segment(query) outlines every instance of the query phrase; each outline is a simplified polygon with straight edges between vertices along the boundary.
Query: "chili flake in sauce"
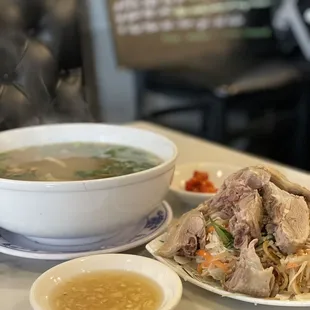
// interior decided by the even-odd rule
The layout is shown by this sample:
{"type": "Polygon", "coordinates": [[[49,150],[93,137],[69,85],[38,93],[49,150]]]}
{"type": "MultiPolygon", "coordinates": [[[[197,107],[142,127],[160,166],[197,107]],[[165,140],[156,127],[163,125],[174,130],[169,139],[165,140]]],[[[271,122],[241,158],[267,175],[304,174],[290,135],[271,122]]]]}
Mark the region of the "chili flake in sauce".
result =
{"type": "Polygon", "coordinates": [[[192,178],[187,181],[186,180],[185,189],[187,191],[205,193],[216,193],[218,189],[215,187],[213,183],[209,180],[209,176],[207,172],[195,171],[194,172],[192,178]]]}

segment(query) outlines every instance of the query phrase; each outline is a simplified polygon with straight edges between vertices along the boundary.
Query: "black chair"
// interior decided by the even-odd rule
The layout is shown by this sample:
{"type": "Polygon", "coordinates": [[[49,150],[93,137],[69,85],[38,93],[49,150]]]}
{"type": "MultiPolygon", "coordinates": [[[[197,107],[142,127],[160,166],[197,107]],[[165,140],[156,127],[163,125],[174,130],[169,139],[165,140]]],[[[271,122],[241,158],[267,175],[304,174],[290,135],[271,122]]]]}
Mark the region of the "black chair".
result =
{"type": "Polygon", "coordinates": [[[305,167],[307,160],[305,150],[309,103],[306,98],[306,86],[304,80],[303,70],[298,66],[281,58],[258,62],[247,71],[243,72],[225,83],[210,86],[210,73],[192,70],[174,70],[146,71],[138,75],[139,84],[138,118],[160,123],[163,116],[191,111],[198,111],[201,116],[200,131],[190,133],[227,145],[236,139],[241,137],[250,139],[255,138],[253,144],[262,144],[262,136],[267,136],[268,143],[274,144],[269,153],[260,155],[274,157],[275,152],[279,155],[276,159],[301,167],[305,167]],[[145,96],[147,92],[159,93],[170,97],[182,99],[188,98],[187,104],[175,106],[158,110],[150,108],[146,109],[145,96]],[[250,120],[249,125],[244,128],[233,130],[228,129],[228,116],[230,110],[240,110],[247,113],[250,120]],[[285,139],[282,134],[275,133],[275,129],[278,125],[285,131],[287,124],[295,124],[293,130],[285,139]]]}
{"type": "Polygon", "coordinates": [[[82,43],[80,29],[80,13],[78,0],[0,0],[0,130],[8,129],[22,126],[52,122],[80,122],[96,120],[93,104],[87,104],[85,98],[85,86],[89,87],[85,82],[85,76],[83,68],[82,43]]]}

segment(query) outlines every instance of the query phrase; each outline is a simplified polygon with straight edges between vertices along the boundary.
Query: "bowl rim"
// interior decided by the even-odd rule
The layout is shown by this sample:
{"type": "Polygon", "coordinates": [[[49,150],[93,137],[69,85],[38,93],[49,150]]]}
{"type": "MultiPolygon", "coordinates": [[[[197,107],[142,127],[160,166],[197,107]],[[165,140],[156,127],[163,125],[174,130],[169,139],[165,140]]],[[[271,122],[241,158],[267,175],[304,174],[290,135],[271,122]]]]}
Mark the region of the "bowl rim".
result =
{"type": "MultiPolygon", "coordinates": [[[[40,286],[40,282],[44,281],[53,271],[60,270],[67,266],[75,263],[87,260],[92,261],[92,259],[102,258],[102,262],[103,264],[105,259],[112,259],[117,256],[119,257],[121,256],[125,259],[129,259],[136,260],[135,264],[139,264],[141,260],[147,261],[155,266],[154,267],[158,266],[162,269],[164,269],[166,275],[170,277],[174,281],[173,289],[174,287],[173,297],[168,300],[166,305],[158,310],[169,310],[173,309],[180,301],[182,297],[183,291],[183,287],[182,282],[180,278],[177,273],[167,266],[157,260],[145,256],[129,254],[117,253],[112,253],[110,254],[104,254],[92,255],[78,258],[64,262],[53,267],[47,270],[43,273],[35,280],[31,286],[29,294],[29,300],[32,307],[36,310],[41,309],[38,300],[38,294],[36,294],[36,289],[40,286]]],[[[164,285],[156,281],[156,282],[161,288],[165,295],[164,285]]],[[[100,270],[113,270],[111,269],[97,269],[100,270]]],[[[142,274],[138,271],[133,271],[139,274],[142,274]]],[[[76,276],[81,273],[77,271],[76,276]]]]}
{"type": "MultiPolygon", "coordinates": [[[[240,166],[223,162],[217,162],[212,161],[208,162],[189,162],[181,164],[177,164],[175,168],[175,172],[181,167],[202,165],[215,167],[213,166],[219,166],[236,169],[236,172],[237,170],[242,168],[240,166]]],[[[174,193],[185,196],[199,198],[199,197],[204,198],[212,197],[216,194],[214,193],[202,193],[186,191],[185,189],[177,188],[173,186],[173,181],[170,187],[170,190],[174,193]]]]}
{"type": "Polygon", "coordinates": [[[147,130],[129,126],[98,123],[64,123],[60,124],[52,124],[32,126],[13,129],[1,132],[0,136],[8,135],[24,131],[32,131],[52,129],[56,127],[70,128],[79,127],[100,127],[103,131],[106,127],[110,129],[117,128],[123,128],[130,131],[134,134],[145,133],[151,136],[161,139],[171,146],[173,155],[168,160],[164,160],[161,164],[152,168],[131,174],[125,175],[102,179],[67,181],[34,181],[16,180],[0,178],[0,188],[5,189],[20,191],[87,191],[112,188],[129,185],[142,182],[155,176],[163,174],[172,168],[178,156],[178,149],[175,143],[163,135],[147,130]]]}

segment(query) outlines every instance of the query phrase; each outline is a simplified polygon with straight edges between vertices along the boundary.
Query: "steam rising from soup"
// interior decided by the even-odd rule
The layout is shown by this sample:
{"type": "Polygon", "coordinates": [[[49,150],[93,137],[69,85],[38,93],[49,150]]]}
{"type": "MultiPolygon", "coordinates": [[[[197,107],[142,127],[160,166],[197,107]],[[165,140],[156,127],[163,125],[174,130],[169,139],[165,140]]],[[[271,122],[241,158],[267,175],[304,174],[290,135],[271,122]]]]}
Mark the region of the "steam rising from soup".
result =
{"type": "Polygon", "coordinates": [[[149,169],[159,165],[162,161],[159,157],[140,149],[120,145],[97,143],[61,143],[29,147],[21,149],[17,149],[4,153],[0,153],[0,178],[31,181],[76,181],[106,178],[130,174],[149,169]]]}

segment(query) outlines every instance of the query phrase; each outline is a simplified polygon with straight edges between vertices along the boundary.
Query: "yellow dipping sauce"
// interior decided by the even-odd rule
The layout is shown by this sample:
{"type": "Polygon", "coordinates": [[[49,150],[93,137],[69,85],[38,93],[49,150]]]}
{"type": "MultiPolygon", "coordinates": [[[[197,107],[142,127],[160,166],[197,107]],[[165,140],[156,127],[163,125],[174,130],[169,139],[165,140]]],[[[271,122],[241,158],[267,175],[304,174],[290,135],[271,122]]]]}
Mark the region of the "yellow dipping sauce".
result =
{"type": "Polygon", "coordinates": [[[58,285],[49,298],[51,307],[54,310],[144,310],[159,310],[163,299],[163,292],[157,283],[150,279],[137,273],[125,271],[101,271],[97,272],[85,273],[58,285]]]}

